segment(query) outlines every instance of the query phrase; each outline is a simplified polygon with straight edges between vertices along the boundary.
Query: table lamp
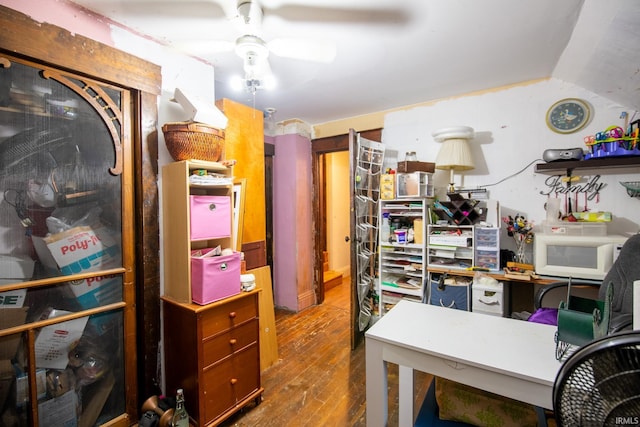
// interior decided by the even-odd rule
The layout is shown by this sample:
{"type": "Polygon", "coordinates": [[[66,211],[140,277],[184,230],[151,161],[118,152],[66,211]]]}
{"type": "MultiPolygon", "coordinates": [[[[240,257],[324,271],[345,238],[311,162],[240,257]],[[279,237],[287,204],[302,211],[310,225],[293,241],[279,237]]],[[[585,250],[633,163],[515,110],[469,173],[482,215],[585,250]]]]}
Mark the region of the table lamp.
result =
{"type": "Polygon", "coordinates": [[[432,135],[437,142],[442,142],[443,144],[436,159],[436,169],[450,170],[450,175],[448,193],[455,192],[454,181],[454,171],[459,171],[470,170],[474,168],[474,164],[468,141],[474,137],[474,129],[470,127],[462,126],[441,129],[433,132],[432,135]]]}

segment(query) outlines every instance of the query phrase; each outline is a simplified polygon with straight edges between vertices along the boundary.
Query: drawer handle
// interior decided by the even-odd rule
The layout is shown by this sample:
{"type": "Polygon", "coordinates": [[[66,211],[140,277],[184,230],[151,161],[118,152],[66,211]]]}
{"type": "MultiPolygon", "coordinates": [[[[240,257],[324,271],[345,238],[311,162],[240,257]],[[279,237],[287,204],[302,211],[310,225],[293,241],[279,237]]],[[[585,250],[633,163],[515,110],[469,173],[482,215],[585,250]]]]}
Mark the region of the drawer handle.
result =
{"type": "Polygon", "coordinates": [[[235,318],[237,314],[235,313],[237,312],[231,312],[230,311],[229,316],[231,319],[235,318]]]}
{"type": "Polygon", "coordinates": [[[238,381],[237,379],[233,378],[230,381],[231,385],[235,385],[238,381]]]}
{"type": "Polygon", "coordinates": [[[211,203],[210,205],[209,203],[209,210],[213,212],[214,211],[216,210],[216,205],[215,203],[211,203]]]}
{"type": "Polygon", "coordinates": [[[238,342],[237,341],[236,339],[232,339],[229,341],[230,345],[234,346],[232,345],[234,345],[238,342]]]}

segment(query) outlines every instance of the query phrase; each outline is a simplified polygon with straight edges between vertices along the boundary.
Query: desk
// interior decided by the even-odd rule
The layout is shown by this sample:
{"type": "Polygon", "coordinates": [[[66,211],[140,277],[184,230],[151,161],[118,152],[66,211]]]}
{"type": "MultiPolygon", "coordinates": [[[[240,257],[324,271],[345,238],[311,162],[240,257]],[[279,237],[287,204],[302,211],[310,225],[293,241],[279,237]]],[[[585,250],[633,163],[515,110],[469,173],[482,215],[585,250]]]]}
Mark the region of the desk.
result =
{"type": "Polygon", "coordinates": [[[413,425],[413,368],[418,370],[548,409],[552,409],[552,390],[556,375],[561,365],[555,358],[555,343],[554,338],[556,327],[547,325],[451,309],[402,300],[366,332],[366,418],[368,427],[385,426],[387,418],[387,373],[385,361],[400,365],[399,380],[400,384],[399,423],[400,427],[413,425]]]}
{"type": "MultiPolygon", "coordinates": [[[[491,271],[489,272],[480,272],[481,273],[502,282],[526,283],[536,285],[546,285],[560,281],[565,281],[568,279],[543,277],[526,279],[516,278],[507,278],[502,271],[491,271]]],[[[479,272],[477,272],[464,269],[445,268],[428,266],[428,273],[435,273],[446,274],[454,276],[461,276],[472,277],[479,272]]]]}
{"type": "MultiPolygon", "coordinates": [[[[534,306],[535,293],[538,286],[545,286],[560,281],[565,281],[568,279],[543,277],[526,279],[518,278],[507,278],[502,271],[493,271],[491,272],[481,272],[481,274],[491,277],[499,281],[504,283],[506,300],[505,301],[506,310],[505,315],[510,318],[511,313],[523,311],[533,312],[534,306]]],[[[431,273],[442,274],[446,274],[451,277],[458,276],[473,278],[478,272],[461,269],[428,266],[429,278],[431,273]]]]}

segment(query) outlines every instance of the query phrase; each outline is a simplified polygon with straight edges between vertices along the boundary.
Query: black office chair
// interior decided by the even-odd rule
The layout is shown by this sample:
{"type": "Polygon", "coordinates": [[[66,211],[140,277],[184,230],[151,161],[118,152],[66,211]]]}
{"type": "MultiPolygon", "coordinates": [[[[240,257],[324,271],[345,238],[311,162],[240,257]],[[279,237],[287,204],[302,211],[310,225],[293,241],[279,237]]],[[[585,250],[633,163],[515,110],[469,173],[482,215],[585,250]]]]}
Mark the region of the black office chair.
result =
{"type": "Polygon", "coordinates": [[[637,425],[640,414],[640,331],[631,331],[612,334],[593,341],[580,348],[568,357],[557,374],[553,389],[553,399],[555,418],[559,427],[618,426],[624,424],[637,425]]]}
{"type": "MultiPolygon", "coordinates": [[[[567,299],[569,280],[556,282],[540,287],[537,291],[534,300],[534,307],[536,310],[543,307],[552,308],[557,308],[560,301],[566,301],[567,299]]],[[[598,299],[600,283],[594,282],[589,282],[571,279],[571,294],[577,296],[594,299],[598,299]]]]}

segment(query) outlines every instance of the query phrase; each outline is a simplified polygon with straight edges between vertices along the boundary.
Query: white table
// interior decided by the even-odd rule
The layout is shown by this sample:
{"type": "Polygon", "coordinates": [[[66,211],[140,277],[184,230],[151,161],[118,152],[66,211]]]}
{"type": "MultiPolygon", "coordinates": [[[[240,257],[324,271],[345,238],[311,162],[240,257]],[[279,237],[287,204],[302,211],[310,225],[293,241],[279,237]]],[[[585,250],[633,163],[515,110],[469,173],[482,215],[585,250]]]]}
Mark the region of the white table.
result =
{"type": "Polygon", "coordinates": [[[391,362],[399,365],[399,423],[400,427],[413,425],[413,370],[415,369],[544,408],[552,409],[552,391],[555,378],[561,364],[555,357],[555,326],[541,324],[440,307],[402,300],[366,332],[366,416],[368,427],[387,425],[387,371],[385,362],[391,362]]]}

